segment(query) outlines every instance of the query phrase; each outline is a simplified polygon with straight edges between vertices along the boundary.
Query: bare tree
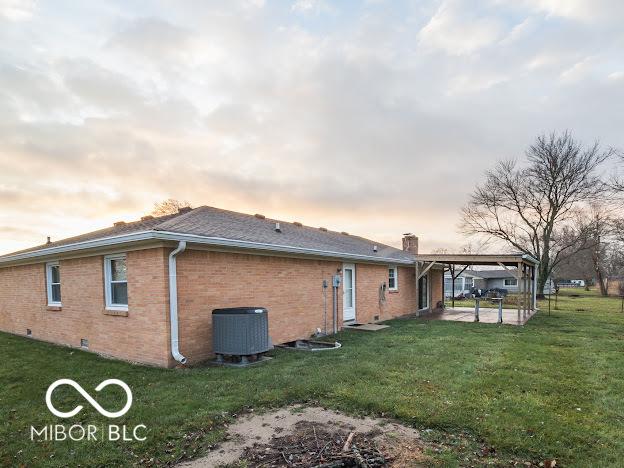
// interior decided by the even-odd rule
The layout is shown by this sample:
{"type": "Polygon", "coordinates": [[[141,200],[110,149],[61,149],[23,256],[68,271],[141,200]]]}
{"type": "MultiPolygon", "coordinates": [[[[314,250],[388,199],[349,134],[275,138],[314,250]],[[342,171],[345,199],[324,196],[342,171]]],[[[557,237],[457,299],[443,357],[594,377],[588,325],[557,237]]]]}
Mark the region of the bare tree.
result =
{"type": "Polygon", "coordinates": [[[620,151],[614,151],[614,155],[618,158],[620,171],[617,171],[615,175],[611,178],[611,185],[613,189],[616,193],[624,194],[624,152],[620,151]]]}
{"type": "Polygon", "coordinates": [[[156,216],[163,216],[177,213],[181,208],[192,207],[188,201],[181,201],[174,199],[170,198],[161,202],[155,203],[151,215],[156,216]]]}
{"type": "MultiPolygon", "coordinates": [[[[580,250],[574,245],[569,249],[574,251],[570,253],[565,252],[561,255],[562,259],[553,269],[551,275],[554,280],[558,283],[566,280],[581,279],[585,281],[586,289],[588,289],[595,276],[595,272],[592,257],[593,246],[587,240],[580,250]]],[[[559,235],[560,238],[565,238],[566,242],[577,237],[577,233],[571,230],[564,228],[559,235]]]]}
{"type": "Polygon", "coordinates": [[[586,148],[568,132],[559,135],[555,134],[539,136],[526,152],[526,164],[522,167],[515,160],[499,162],[493,169],[486,172],[484,182],[475,189],[468,204],[462,210],[461,230],[468,235],[481,235],[501,241],[539,260],[537,294],[542,298],[545,284],[555,266],[577,249],[582,249],[589,234],[584,226],[578,226],[574,222],[580,208],[585,204],[600,199],[605,190],[605,185],[597,173],[600,165],[614,153],[612,149],[602,150],[597,142],[586,148]],[[559,236],[564,228],[575,235],[559,236]]]}
{"type": "MultiPolygon", "coordinates": [[[[578,227],[577,231],[585,232],[585,237],[579,240],[583,245],[572,245],[559,256],[563,259],[553,270],[559,279],[573,279],[577,278],[585,280],[587,290],[590,284],[594,278],[602,296],[607,296],[607,277],[611,252],[613,246],[614,220],[612,216],[612,210],[604,204],[593,203],[589,209],[581,211],[575,223],[578,227]]],[[[576,233],[566,227],[560,235],[568,240],[576,238],[576,233]]]]}
{"type": "Polygon", "coordinates": [[[603,205],[594,204],[592,207],[592,213],[589,224],[589,241],[592,264],[596,280],[602,296],[607,296],[606,267],[610,245],[609,241],[613,232],[614,222],[607,209],[603,205]]]}
{"type": "Polygon", "coordinates": [[[615,219],[613,225],[612,236],[610,246],[607,252],[607,258],[605,263],[606,279],[606,288],[609,289],[609,283],[610,279],[615,278],[619,280],[620,286],[624,287],[624,219],[615,219]]]}

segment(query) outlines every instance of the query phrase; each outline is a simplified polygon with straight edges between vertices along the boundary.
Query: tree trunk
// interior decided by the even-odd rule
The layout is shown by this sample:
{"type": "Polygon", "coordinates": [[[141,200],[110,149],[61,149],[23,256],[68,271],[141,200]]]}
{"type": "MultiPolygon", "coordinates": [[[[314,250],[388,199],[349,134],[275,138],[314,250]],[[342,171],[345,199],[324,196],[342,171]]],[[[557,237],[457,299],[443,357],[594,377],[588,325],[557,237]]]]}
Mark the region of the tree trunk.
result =
{"type": "Polygon", "coordinates": [[[596,245],[592,254],[592,260],[596,278],[596,280],[598,283],[601,296],[607,296],[607,289],[605,284],[604,277],[601,266],[600,243],[600,238],[597,238],[596,245]]]}
{"type": "Polygon", "coordinates": [[[605,282],[604,277],[602,270],[598,265],[596,268],[596,279],[599,285],[600,291],[601,296],[607,296],[607,286],[605,282]]]}

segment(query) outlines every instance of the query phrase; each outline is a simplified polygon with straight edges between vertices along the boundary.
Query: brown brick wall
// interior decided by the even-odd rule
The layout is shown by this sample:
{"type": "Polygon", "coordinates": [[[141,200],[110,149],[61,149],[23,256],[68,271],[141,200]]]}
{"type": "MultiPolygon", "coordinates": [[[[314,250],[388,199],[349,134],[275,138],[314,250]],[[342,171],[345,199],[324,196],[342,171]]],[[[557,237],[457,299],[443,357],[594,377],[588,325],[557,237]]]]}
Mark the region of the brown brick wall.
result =
{"type": "Polygon", "coordinates": [[[81,337],[89,340],[89,350],[127,360],[158,365],[169,364],[167,299],[168,289],[165,249],[161,248],[127,252],[129,308],[127,316],[113,316],[105,314],[103,263],[103,256],[87,257],[60,261],[62,310],[48,310],[44,263],[0,269],[0,330],[24,336],[27,328],[32,330],[33,338],[76,347],[80,346],[81,337]]]}
{"type": "MultiPolygon", "coordinates": [[[[327,327],[331,332],[332,322],[332,297],[331,278],[342,266],[342,262],[330,261],[189,250],[178,257],[178,282],[180,337],[180,350],[192,363],[209,358],[212,354],[211,311],[216,308],[243,306],[260,306],[268,308],[270,334],[274,344],[311,336],[318,327],[324,329],[324,308],[322,284],[323,279],[327,280],[327,327]]],[[[356,315],[359,322],[372,321],[375,315],[379,315],[382,320],[414,311],[414,294],[413,269],[399,267],[399,293],[387,294],[387,304],[380,311],[378,287],[383,281],[387,282],[387,266],[356,264],[356,315]]],[[[342,323],[342,286],[338,291],[339,327],[342,323]]]]}
{"type": "Polygon", "coordinates": [[[377,320],[384,320],[414,312],[416,308],[415,295],[415,268],[398,267],[398,291],[385,290],[385,302],[380,300],[380,286],[384,283],[388,284],[388,266],[383,265],[357,264],[356,269],[356,321],[365,323],[377,320]]]}
{"type": "MultiPolygon", "coordinates": [[[[62,311],[49,311],[47,305],[44,263],[0,269],[0,330],[25,336],[27,327],[32,330],[33,338],[78,347],[82,338],[89,339],[89,350],[131,361],[166,366],[175,365],[170,353],[167,256],[172,249],[155,248],[127,252],[129,308],[127,316],[112,316],[105,313],[103,274],[103,255],[60,261],[62,301],[62,311]]],[[[275,344],[309,336],[319,328],[324,329],[324,306],[322,281],[327,279],[327,329],[332,330],[332,295],[331,278],[343,264],[337,261],[274,257],[248,254],[188,250],[178,256],[178,279],[180,350],[191,363],[204,360],[212,355],[211,311],[216,308],[243,306],[263,306],[269,309],[270,334],[275,344]]],[[[388,267],[384,265],[356,264],[356,319],[360,322],[388,319],[415,311],[414,268],[398,267],[399,292],[386,291],[386,302],[379,302],[379,286],[388,280],[388,267]]],[[[342,326],[342,287],[338,292],[338,325],[342,326]]]]}
{"type": "Polygon", "coordinates": [[[430,271],[430,275],[429,280],[431,284],[430,288],[431,290],[431,308],[435,309],[438,303],[444,301],[443,295],[444,293],[444,277],[443,270],[433,269],[433,267],[430,271]]]}

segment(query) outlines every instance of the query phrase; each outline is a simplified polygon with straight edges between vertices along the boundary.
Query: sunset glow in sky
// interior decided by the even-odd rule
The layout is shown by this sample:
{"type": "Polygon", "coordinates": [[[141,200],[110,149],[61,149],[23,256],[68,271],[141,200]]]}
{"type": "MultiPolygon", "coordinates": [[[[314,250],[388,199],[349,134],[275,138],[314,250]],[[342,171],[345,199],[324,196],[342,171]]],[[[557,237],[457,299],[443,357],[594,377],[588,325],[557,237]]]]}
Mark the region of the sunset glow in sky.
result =
{"type": "Polygon", "coordinates": [[[624,147],[624,4],[621,0],[419,1],[197,1],[47,2],[0,0],[0,253],[108,226],[118,220],[133,220],[150,211],[155,202],[169,198],[326,227],[399,246],[402,233],[413,232],[420,237],[423,252],[442,247],[452,250],[467,242],[457,232],[459,210],[484,171],[501,158],[520,157],[538,133],[569,129],[585,143],[598,139],[606,146],[624,147]]]}

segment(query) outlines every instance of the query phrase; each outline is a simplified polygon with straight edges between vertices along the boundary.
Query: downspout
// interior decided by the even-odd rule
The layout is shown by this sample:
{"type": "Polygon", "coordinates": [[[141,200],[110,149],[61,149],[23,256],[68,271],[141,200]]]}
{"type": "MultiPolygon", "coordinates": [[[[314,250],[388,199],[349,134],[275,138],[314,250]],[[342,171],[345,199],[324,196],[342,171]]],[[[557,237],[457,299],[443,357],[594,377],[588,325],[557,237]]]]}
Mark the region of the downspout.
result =
{"type": "Polygon", "coordinates": [[[177,287],[177,275],[176,256],[180,253],[184,252],[186,248],[186,241],[180,241],[177,248],[170,253],[169,258],[169,301],[170,317],[171,339],[171,353],[174,359],[182,364],[186,364],[187,358],[182,355],[179,350],[178,308],[177,287]]]}

